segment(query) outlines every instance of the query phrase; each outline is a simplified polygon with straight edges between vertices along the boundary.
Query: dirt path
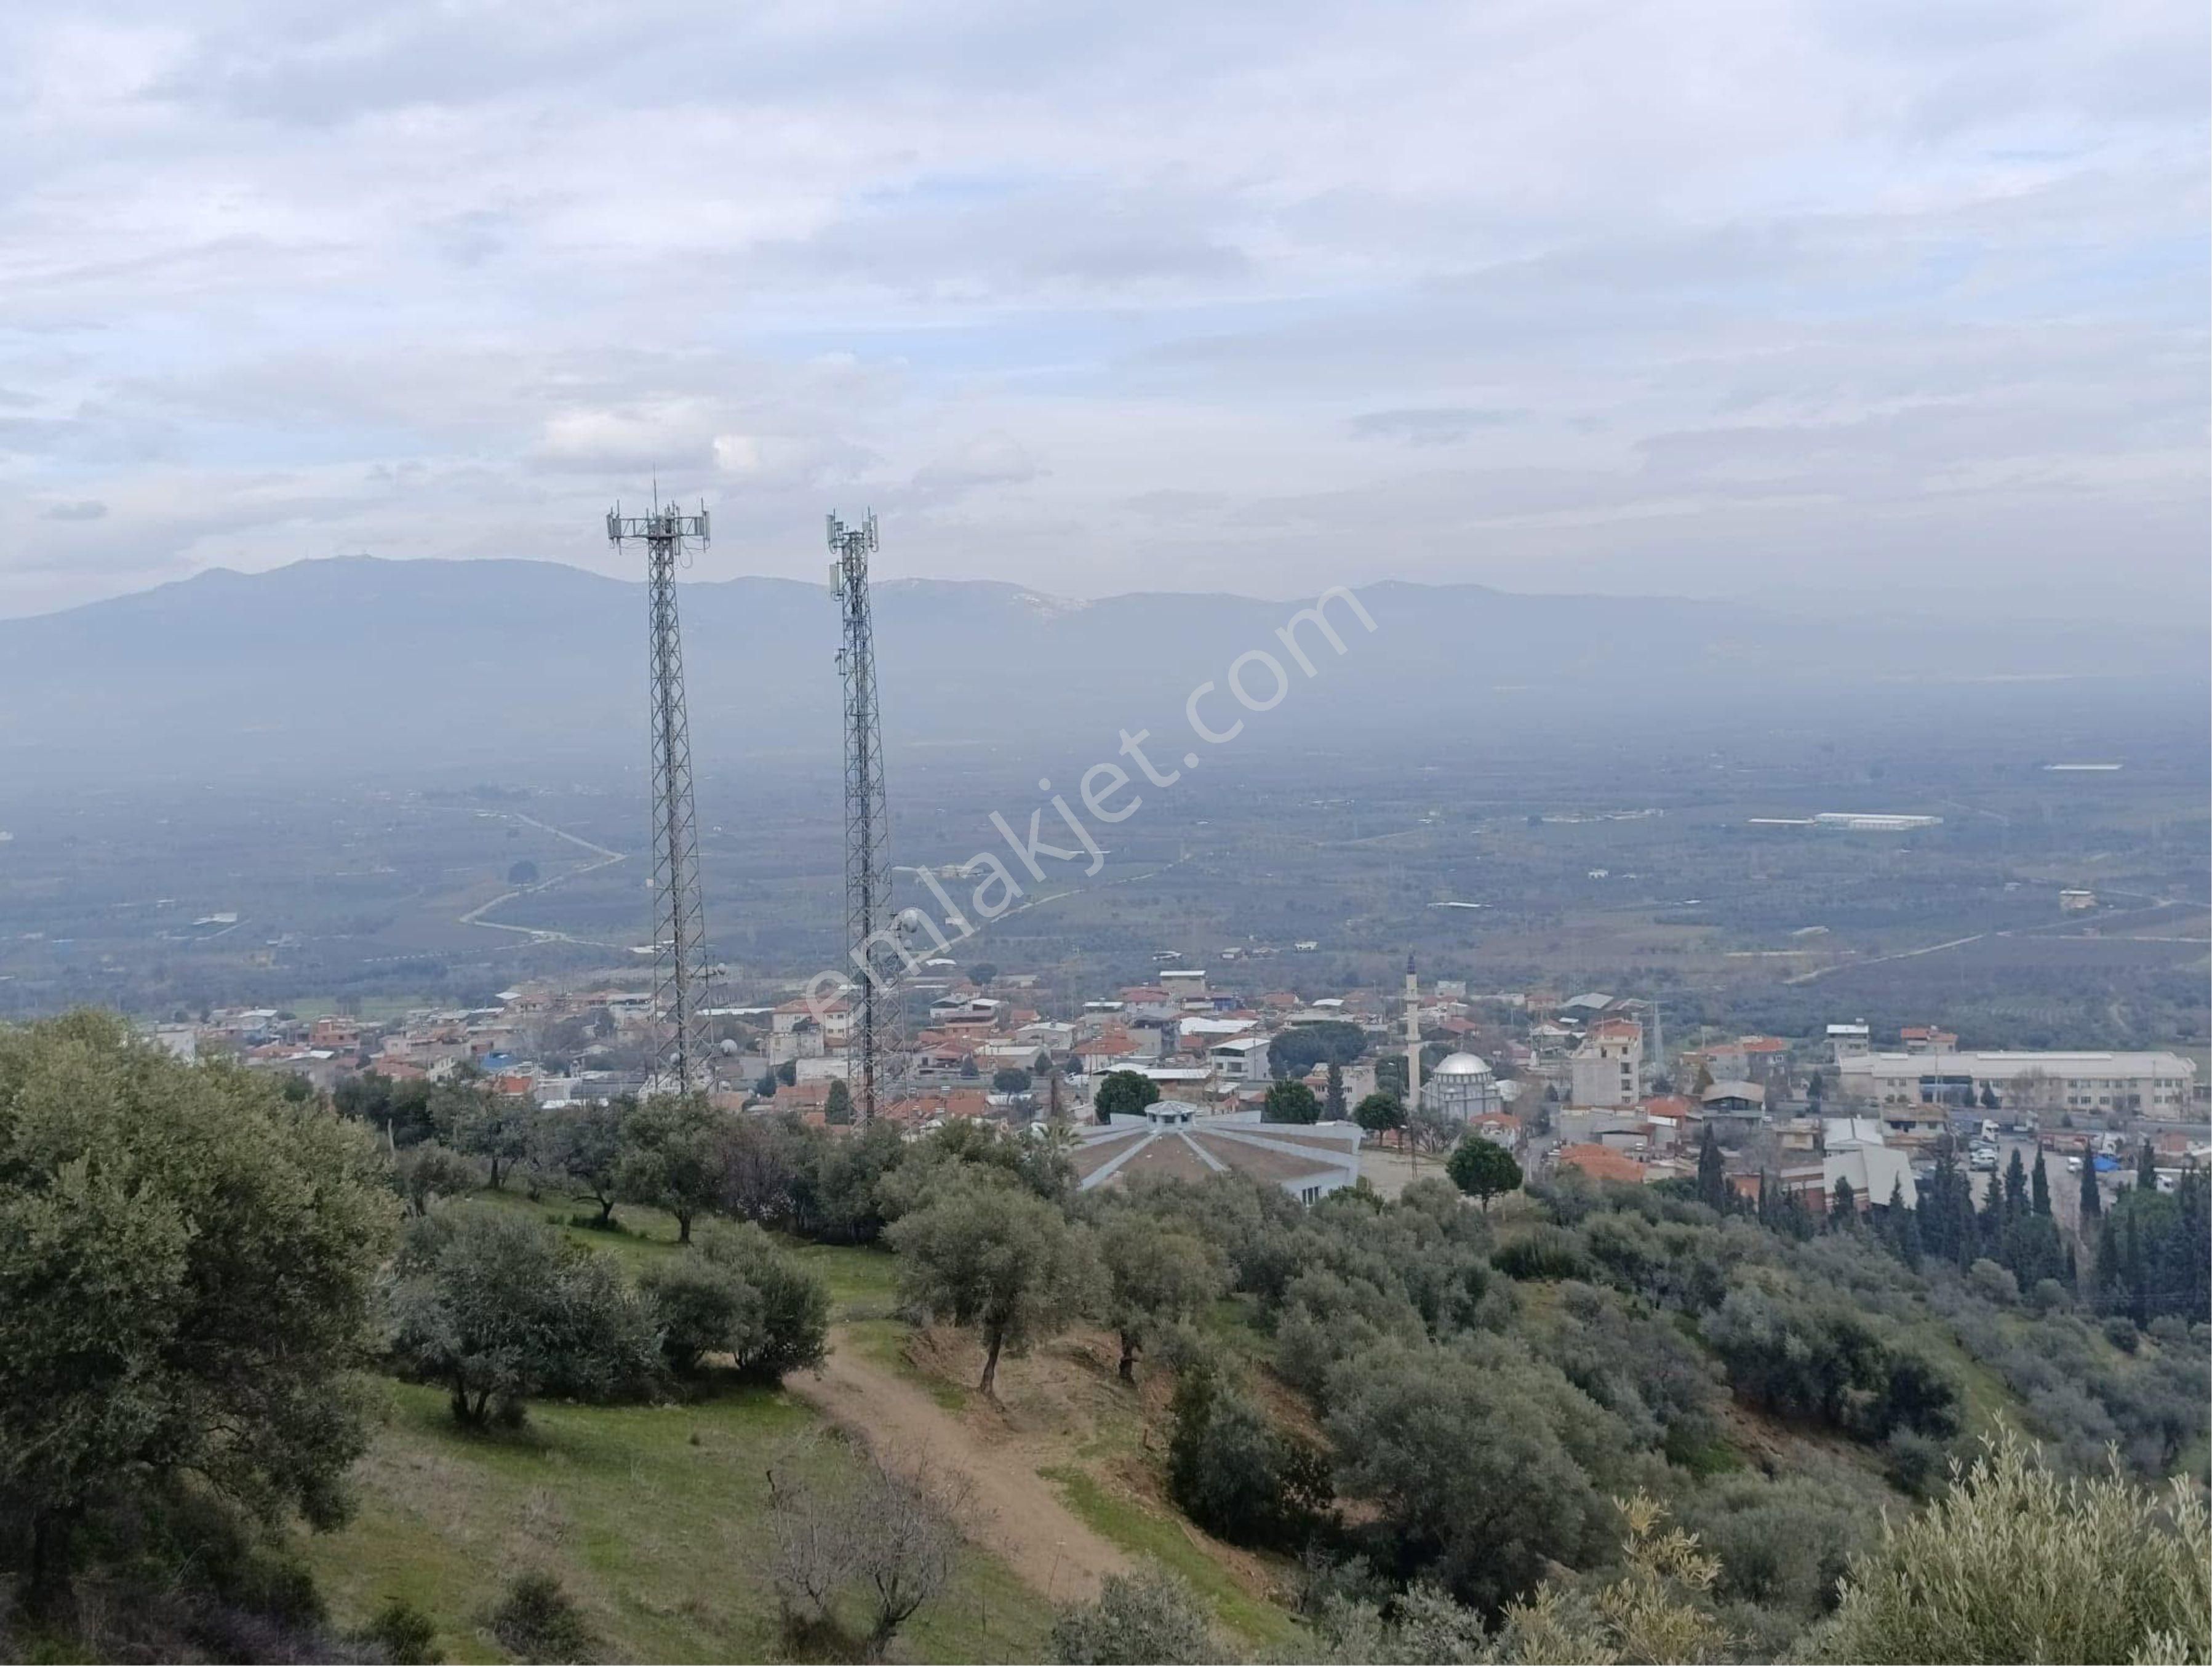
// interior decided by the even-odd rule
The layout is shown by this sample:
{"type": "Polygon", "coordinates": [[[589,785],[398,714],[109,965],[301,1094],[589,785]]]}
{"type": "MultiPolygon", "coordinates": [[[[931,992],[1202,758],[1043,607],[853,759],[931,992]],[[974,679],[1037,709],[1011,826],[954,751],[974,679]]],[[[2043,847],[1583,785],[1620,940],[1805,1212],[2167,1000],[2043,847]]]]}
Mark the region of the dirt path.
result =
{"type": "Polygon", "coordinates": [[[785,1385],[895,1462],[911,1462],[923,1458],[969,1476],[974,1484],[978,1518],[968,1525],[969,1537],[1006,1562],[1024,1581],[1054,1602],[1088,1600],[1097,1594],[1103,1574],[1128,1569],[1126,1555],[1073,1514],[1036,1468],[1036,1457],[1020,1438],[1002,1428],[979,1428],[941,1406],[915,1383],[866,1357],[841,1326],[832,1328],[830,1356],[819,1375],[796,1374],[785,1385]]]}

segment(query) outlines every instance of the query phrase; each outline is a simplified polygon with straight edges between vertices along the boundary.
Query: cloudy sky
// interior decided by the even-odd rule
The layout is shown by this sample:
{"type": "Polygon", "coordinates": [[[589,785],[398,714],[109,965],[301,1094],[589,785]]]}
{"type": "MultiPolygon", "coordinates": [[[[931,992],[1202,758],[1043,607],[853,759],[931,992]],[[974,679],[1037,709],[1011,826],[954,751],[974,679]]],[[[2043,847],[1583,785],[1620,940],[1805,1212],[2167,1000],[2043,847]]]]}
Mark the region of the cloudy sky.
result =
{"type": "Polygon", "coordinates": [[[2207,22],[2203,0],[1488,0],[1463,4],[1183,3],[377,0],[10,0],[0,18],[0,615],[41,611],[190,575],[338,554],[541,556],[611,570],[599,515],[660,486],[710,502],[717,537],[699,572],[819,575],[822,513],[872,505],[884,517],[884,574],[1001,578],[1075,596],[1173,587],[1286,595],[1385,576],[1916,610],[1964,604],[2038,614],[2207,606],[2207,22]]]}

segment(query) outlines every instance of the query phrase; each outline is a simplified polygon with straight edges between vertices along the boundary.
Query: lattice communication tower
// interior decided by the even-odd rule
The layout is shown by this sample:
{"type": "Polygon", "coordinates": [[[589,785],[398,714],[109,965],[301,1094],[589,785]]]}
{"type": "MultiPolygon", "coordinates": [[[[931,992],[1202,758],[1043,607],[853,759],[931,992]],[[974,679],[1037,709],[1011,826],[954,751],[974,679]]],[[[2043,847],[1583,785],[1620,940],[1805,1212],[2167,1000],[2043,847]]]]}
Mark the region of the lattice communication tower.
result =
{"type": "Polygon", "coordinates": [[[902,1094],[908,1057],[900,979],[905,964],[900,951],[900,923],[893,912],[889,824],[867,561],[878,546],[876,518],[871,511],[859,525],[848,526],[833,514],[827,520],[831,587],[840,603],[843,635],[837,660],[845,693],[846,889],[849,939],[858,973],[848,1056],[857,1069],[852,1093],[857,1118],[866,1122],[902,1094]]]}
{"type": "Polygon", "coordinates": [[[697,863],[697,836],[681,641],[674,576],[678,562],[709,541],[709,517],[702,504],[695,515],[656,502],[647,515],[623,516],[617,506],[606,516],[607,535],[618,551],[629,541],[642,540],[647,553],[649,601],[649,683],[651,711],[654,1008],[668,1036],[663,1083],[679,1091],[705,1091],[711,1084],[710,1056],[699,1011],[706,980],[702,960],[703,910],[697,863]]]}

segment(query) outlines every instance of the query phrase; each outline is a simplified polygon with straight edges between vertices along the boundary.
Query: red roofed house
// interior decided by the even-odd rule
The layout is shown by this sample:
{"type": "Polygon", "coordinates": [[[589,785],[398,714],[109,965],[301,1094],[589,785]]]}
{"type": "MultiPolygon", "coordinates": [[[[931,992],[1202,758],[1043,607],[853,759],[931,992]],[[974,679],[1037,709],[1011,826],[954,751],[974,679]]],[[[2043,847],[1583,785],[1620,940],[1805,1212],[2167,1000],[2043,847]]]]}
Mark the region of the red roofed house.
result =
{"type": "Polygon", "coordinates": [[[1556,1168],[1575,1168],[1594,1181],[1642,1185],[1646,1178],[1645,1164],[1603,1146],[1586,1143],[1563,1146],[1553,1153],[1556,1168]]]}

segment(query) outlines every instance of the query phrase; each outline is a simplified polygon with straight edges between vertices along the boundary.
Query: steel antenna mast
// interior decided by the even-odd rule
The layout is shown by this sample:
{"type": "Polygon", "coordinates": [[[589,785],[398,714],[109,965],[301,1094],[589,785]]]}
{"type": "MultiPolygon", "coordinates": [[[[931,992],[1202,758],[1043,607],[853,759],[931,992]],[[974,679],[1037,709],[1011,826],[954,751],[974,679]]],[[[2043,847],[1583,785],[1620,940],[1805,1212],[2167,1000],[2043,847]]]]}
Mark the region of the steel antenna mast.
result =
{"type": "Polygon", "coordinates": [[[625,517],[617,506],[606,517],[607,535],[619,553],[627,541],[643,540],[647,553],[649,600],[649,672],[652,747],[654,1009],[671,1037],[663,1079],[679,1091],[703,1091],[710,1085],[709,1055],[698,1011],[705,976],[701,962],[703,914],[697,863],[697,836],[682,652],[674,575],[678,559],[709,541],[709,517],[702,503],[696,515],[658,504],[648,515],[625,517]]]}
{"type": "Polygon", "coordinates": [[[890,833],[872,629],[868,559],[878,546],[876,517],[870,511],[858,526],[848,526],[833,514],[827,518],[828,544],[833,556],[830,581],[842,607],[842,643],[837,657],[844,692],[846,848],[845,879],[849,939],[858,975],[853,1030],[848,1056],[858,1067],[854,1095],[858,1120],[867,1122],[901,1094],[907,1062],[902,998],[896,983],[906,964],[892,908],[890,833]]]}

